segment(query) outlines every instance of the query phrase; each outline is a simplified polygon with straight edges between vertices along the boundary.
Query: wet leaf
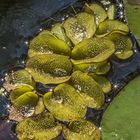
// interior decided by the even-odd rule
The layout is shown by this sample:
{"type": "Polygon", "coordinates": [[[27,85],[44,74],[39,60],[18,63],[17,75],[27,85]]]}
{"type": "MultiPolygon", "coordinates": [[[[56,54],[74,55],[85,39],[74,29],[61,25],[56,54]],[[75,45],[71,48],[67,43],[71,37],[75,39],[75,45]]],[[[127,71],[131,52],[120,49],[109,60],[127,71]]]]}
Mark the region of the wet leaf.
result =
{"type": "Polygon", "coordinates": [[[120,21],[116,20],[107,20],[99,24],[98,31],[97,29],[96,34],[98,37],[102,37],[112,32],[113,31],[117,31],[115,30],[120,31],[121,31],[125,33],[126,34],[128,34],[129,30],[128,26],[124,23],[120,21]]]}
{"type": "Polygon", "coordinates": [[[111,34],[107,35],[107,38],[114,42],[116,49],[115,55],[120,59],[127,59],[133,55],[133,49],[132,51],[133,45],[131,39],[129,36],[124,35],[120,32],[112,32],[111,34]]]}
{"type": "Polygon", "coordinates": [[[55,84],[62,83],[69,80],[70,77],[69,77],[72,70],[72,65],[68,57],[66,56],[59,55],[53,54],[41,54],[43,55],[38,55],[31,58],[27,61],[26,69],[31,73],[34,78],[36,82],[40,82],[44,84],[55,84]]]}
{"type": "Polygon", "coordinates": [[[75,17],[69,18],[64,22],[63,26],[66,32],[66,34],[71,40],[74,44],[76,44],[84,40],[84,39],[91,38],[94,34],[96,30],[96,25],[94,16],[90,14],[83,12],[79,14],[75,17]]]}
{"type": "Polygon", "coordinates": [[[110,105],[105,112],[103,116],[102,125],[102,139],[105,140],[110,140],[108,139],[114,140],[118,140],[122,139],[129,140],[139,140],[140,138],[139,130],[140,130],[140,108],[139,110],[140,102],[140,87],[139,85],[140,81],[140,77],[137,77],[128,84],[125,88],[121,90],[119,94],[113,101],[110,105]]]}
{"type": "Polygon", "coordinates": [[[109,6],[107,13],[109,19],[113,20],[115,17],[115,4],[114,6],[113,4],[109,6]]]}
{"type": "Polygon", "coordinates": [[[36,105],[34,114],[37,115],[41,113],[45,110],[45,105],[44,107],[43,99],[41,98],[39,98],[37,105],[36,105]]]}
{"type": "Polygon", "coordinates": [[[38,54],[47,54],[54,53],[58,54],[67,55],[69,56],[71,52],[69,47],[64,41],[59,39],[56,37],[50,32],[46,30],[42,32],[30,42],[30,44],[28,54],[29,57],[32,57],[38,54]]]}
{"type": "Polygon", "coordinates": [[[36,106],[38,99],[38,95],[33,92],[27,92],[23,94],[16,99],[14,100],[13,105],[18,108],[20,109],[25,106],[32,107],[36,106]]]}
{"type": "Polygon", "coordinates": [[[113,42],[104,38],[93,38],[85,40],[80,43],[76,45],[72,51],[72,62],[75,64],[87,63],[96,62],[101,62],[107,60],[115,51],[115,46],[113,42]]]}
{"type": "Polygon", "coordinates": [[[45,114],[41,114],[37,116],[31,118],[27,118],[25,119],[17,125],[16,130],[17,135],[20,140],[30,139],[31,140],[52,140],[52,139],[57,137],[61,132],[62,131],[62,127],[61,125],[56,123],[55,120],[51,114],[47,113],[45,114]]]}
{"type": "Polygon", "coordinates": [[[63,132],[63,134],[66,140],[100,140],[100,130],[92,123],[88,121],[84,120],[79,120],[77,121],[71,122],[68,127],[69,128],[64,127],[63,132]]]}
{"type": "Polygon", "coordinates": [[[62,26],[62,24],[58,23],[56,24],[52,27],[51,32],[58,38],[66,42],[68,46],[70,46],[72,49],[72,44],[70,40],[66,35],[64,30],[62,26]]]}
{"type": "Polygon", "coordinates": [[[11,92],[11,91],[16,89],[18,87],[22,87],[22,86],[34,88],[36,87],[36,85],[35,81],[32,76],[29,72],[23,69],[21,70],[15,71],[7,75],[5,78],[4,88],[9,92],[11,92]]]}
{"type": "Polygon", "coordinates": [[[91,76],[101,87],[104,93],[109,93],[111,91],[112,87],[111,83],[110,82],[105,76],[101,76],[91,73],[88,75],[91,76]]]}
{"type": "Polygon", "coordinates": [[[74,71],[79,70],[83,72],[92,72],[98,74],[98,75],[105,74],[108,72],[109,72],[110,68],[111,70],[111,66],[110,62],[104,61],[105,62],[93,63],[87,63],[74,65],[73,69],[74,71]]]}
{"type": "Polygon", "coordinates": [[[104,96],[103,92],[101,88],[93,78],[89,76],[85,73],[78,71],[76,71],[72,74],[70,82],[78,91],[79,89],[79,94],[81,95],[87,106],[93,108],[98,109],[103,105],[104,101],[104,96]]]}
{"type": "Polygon", "coordinates": [[[12,73],[11,78],[13,84],[17,84],[19,85],[22,84],[20,85],[24,84],[31,85],[29,86],[35,87],[35,82],[33,78],[29,72],[25,70],[17,70],[19,71],[14,71],[16,72],[12,73]]]}
{"type": "Polygon", "coordinates": [[[71,121],[79,119],[84,117],[86,113],[87,108],[86,110],[85,104],[82,98],[81,97],[73,87],[67,84],[60,84],[54,89],[54,93],[52,93],[50,92],[45,94],[43,98],[44,99],[44,103],[46,107],[53,115],[53,116],[59,120],[64,121],[71,121]]]}
{"type": "Polygon", "coordinates": [[[95,16],[96,22],[97,25],[105,20],[107,17],[106,11],[104,9],[101,5],[94,3],[90,5],[86,4],[85,7],[85,11],[89,13],[94,15],[95,16]]]}
{"type": "Polygon", "coordinates": [[[16,87],[13,91],[10,92],[10,96],[9,96],[12,103],[14,103],[17,98],[27,92],[30,92],[34,90],[32,86],[24,85],[16,87]]]}
{"type": "Polygon", "coordinates": [[[125,9],[128,24],[130,28],[130,29],[135,36],[136,38],[139,42],[140,44],[140,34],[139,30],[140,26],[139,22],[140,24],[140,19],[138,18],[140,14],[140,7],[139,2],[140,4],[139,0],[125,0],[126,2],[126,6],[125,4],[126,11],[125,9]]]}

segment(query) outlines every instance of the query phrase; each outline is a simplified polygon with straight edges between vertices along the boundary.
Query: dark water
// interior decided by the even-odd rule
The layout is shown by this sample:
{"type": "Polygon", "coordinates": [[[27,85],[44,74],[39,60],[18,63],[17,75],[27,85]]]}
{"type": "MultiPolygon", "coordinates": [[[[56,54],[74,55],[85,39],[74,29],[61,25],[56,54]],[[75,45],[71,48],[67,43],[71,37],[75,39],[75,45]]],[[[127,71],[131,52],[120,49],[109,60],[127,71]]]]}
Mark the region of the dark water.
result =
{"type": "MultiPolygon", "coordinates": [[[[26,60],[28,48],[28,41],[41,31],[41,30],[45,28],[49,28],[50,26],[56,22],[60,22],[65,19],[67,15],[71,16],[80,11],[81,11],[85,1],[88,2],[94,1],[98,2],[101,0],[79,0],[77,3],[76,0],[21,0],[0,0],[0,77],[3,77],[5,72],[7,72],[10,70],[24,67],[26,60]]],[[[96,125],[100,126],[102,115],[106,107],[107,107],[118,92],[123,87],[132,79],[140,73],[140,54],[138,45],[133,35],[129,34],[131,35],[134,46],[134,53],[133,57],[128,60],[123,62],[115,59],[111,60],[112,65],[112,69],[108,76],[110,80],[113,84],[113,89],[111,93],[106,98],[106,102],[104,107],[100,111],[96,111],[92,109],[88,109],[86,117],[88,120],[93,121],[96,125]]],[[[8,115],[8,108],[7,106],[9,102],[5,95],[0,97],[0,140],[15,140],[17,139],[14,133],[15,122],[7,122],[6,119],[8,115]]],[[[120,13],[119,15],[120,10],[124,11],[124,8],[119,8],[119,4],[124,2],[120,1],[122,0],[118,1],[113,0],[112,2],[116,4],[116,19],[120,18],[120,13]]],[[[49,88],[45,86],[40,86],[39,91],[42,88],[49,88]]],[[[63,139],[61,136],[56,139],[60,140],[63,139]]],[[[3,82],[3,79],[0,80],[0,86],[3,82]]],[[[119,20],[125,21],[125,17],[119,20]]]]}

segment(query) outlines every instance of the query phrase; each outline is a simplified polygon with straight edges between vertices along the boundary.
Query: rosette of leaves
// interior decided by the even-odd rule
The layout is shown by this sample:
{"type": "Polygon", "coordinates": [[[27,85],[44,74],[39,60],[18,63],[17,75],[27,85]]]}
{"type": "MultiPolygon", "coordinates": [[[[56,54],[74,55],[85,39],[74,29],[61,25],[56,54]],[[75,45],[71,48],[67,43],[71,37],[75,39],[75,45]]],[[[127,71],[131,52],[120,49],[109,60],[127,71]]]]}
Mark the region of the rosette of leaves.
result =
{"type": "Polygon", "coordinates": [[[55,138],[61,133],[62,129],[61,123],[60,125],[59,123],[55,121],[54,117],[49,113],[43,113],[45,114],[40,114],[36,116],[31,118],[27,118],[22,121],[18,124],[16,128],[17,136],[20,140],[26,140],[24,139],[35,140],[51,140],[55,138]]]}
{"type": "Polygon", "coordinates": [[[8,80],[9,80],[9,82],[7,86],[5,84],[5,87],[9,86],[8,89],[9,91],[10,89],[10,94],[9,96],[10,100],[14,107],[18,108],[19,109],[20,109],[27,106],[28,108],[32,107],[36,106],[36,105],[38,101],[38,95],[36,94],[35,87],[35,82],[33,78],[28,71],[24,70],[18,70],[20,71],[16,71],[12,73],[11,73],[8,80]],[[11,83],[11,87],[10,85],[11,83]]]}
{"type": "Polygon", "coordinates": [[[61,121],[73,121],[84,117],[86,113],[86,106],[82,98],[79,94],[74,87],[71,86],[67,84],[59,84],[54,90],[54,92],[50,92],[45,94],[43,98],[45,106],[53,115],[56,118],[61,121]]]}
{"type": "Polygon", "coordinates": [[[63,134],[66,140],[100,140],[100,130],[92,123],[88,121],[81,119],[82,120],[77,120],[72,122],[66,127],[64,127],[63,132],[63,134]]]}
{"type": "Polygon", "coordinates": [[[101,109],[104,103],[105,95],[111,91],[111,83],[105,76],[111,68],[110,60],[114,54],[119,59],[128,59],[133,55],[131,38],[128,36],[129,30],[128,26],[123,22],[113,19],[114,15],[113,11],[114,6],[110,7],[110,10],[106,13],[102,6],[94,3],[89,5],[87,4],[82,12],[74,16],[67,19],[62,23],[56,23],[50,31],[46,30],[43,31],[30,41],[27,61],[25,70],[14,72],[19,73],[13,81],[16,88],[11,90],[10,97],[12,103],[17,109],[27,105],[35,107],[35,118],[28,118],[19,123],[16,130],[19,139],[43,139],[46,137],[52,139],[59,135],[62,129],[60,126],[59,129],[53,125],[55,120],[51,121],[47,119],[48,115],[38,119],[39,114],[43,112],[45,109],[50,112],[49,119],[52,118],[51,115],[57,120],[71,122],[69,126],[64,128],[64,136],[67,140],[80,139],[89,140],[91,139],[100,140],[100,133],[96,126],[85,120],[83,120],[86,114],[87,107],[97,109],[101,109]],[[35,81],[44,84],[55,84],[57,85],[52,91],[48,92],[42,97],[36,92],[35,81]],[[29,121],[30,125],[25,129],[29,121]],[[56,129],[56,133],[52,131],[56,129]]]}

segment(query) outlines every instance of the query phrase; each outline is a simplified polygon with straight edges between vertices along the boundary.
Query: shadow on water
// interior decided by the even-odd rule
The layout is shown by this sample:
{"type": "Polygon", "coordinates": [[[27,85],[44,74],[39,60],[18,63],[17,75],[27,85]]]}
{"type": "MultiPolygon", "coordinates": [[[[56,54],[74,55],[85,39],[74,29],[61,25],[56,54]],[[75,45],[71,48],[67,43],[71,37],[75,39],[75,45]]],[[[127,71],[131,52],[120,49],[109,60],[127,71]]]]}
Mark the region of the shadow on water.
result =
{"type": "MultiPolygon", "coordinates": [[[[24,67],[28,49],[28,41],[35,36],[44,28],[48,28],[56,22],[60,22],[64,19],[67,14],[71,16],[75,14],[75,11],[78,12],[82,9],[83,5],[86,0],[80,0],[76,3],[74,3],[78,0],[23,0],[25,1],[19,0],[1,0],[0,3],[0,77],[4,76],[4,73],[15,68],[24,67]],[[73,3],[74,5],[70,7],[73,3]]],[[[92,109],[88,109],[86,117],[88,120],[93,121],[96,125],[100,126],[102,115],[105,109],[110,103],[120,90],[134,77],[139,74],[140,70],[140,53],[138,45],[133,35],[130,35],[132,39],[134,46],[134,53],[133,57],[128,60],[124,62],[120,61],[115,59],[111,60],[112,65],[112,69],[108,76],[113,85],[113,89],[111,94],[107,95],[105,105],[102,110],[96,111],[92,109]]],[[[0,111],[1,109],[0,118],[0,140],[15,140],[17,139],[14,133],[15,122],[7,122],[3,119],[8,116],[8,111],[7,107],[8,101],[4,96],[0,96],[0,111]]],[[[118,4],[123,1],[116,1],[116,18],[120,18],[118,13],[119,11],[118,4]]],[[[57,140],[63,140],[62,136],[58,136],[57,140]]],[[[94,1],[99,2],[99,0],[87,0],[90,1],[94,1]]],[[[1,79],[0,84],[1,85],[3,81],[1,79]]]]}

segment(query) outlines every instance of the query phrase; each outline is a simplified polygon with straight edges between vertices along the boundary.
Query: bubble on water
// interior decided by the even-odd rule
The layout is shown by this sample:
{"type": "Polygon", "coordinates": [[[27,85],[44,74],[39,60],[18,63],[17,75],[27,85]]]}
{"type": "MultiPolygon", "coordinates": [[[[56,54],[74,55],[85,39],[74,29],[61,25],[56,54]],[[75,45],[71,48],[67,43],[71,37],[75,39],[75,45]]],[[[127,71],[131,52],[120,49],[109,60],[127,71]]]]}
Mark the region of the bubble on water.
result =
{"type": "Polygon", "coordinates": [[[1,78],[0,81],[4,82],[4,78],[1,78]]]}
{"type": "Polygon", "coordinates": [[[22,62],[21,60],[21,64],[25,64],[25,63],[24,59],[22,62]]]}
{"type": "Polygon", "coordinates": [[[9,109],[10,107],[9,103],[8,105],[7,103],[6,108],[9,109]]]}
{"type": "Polygon", "coordinates": [[[123,8],[123,4],[121,3],[119,3],[119,7],[122,8],[123,8]]]}
{"type": "Polygon", "coordinates": [[[43,31],[43,28],[40,28],[39,31],[43,31]]]}
{"type": "Polygon", "coordinates": [[[5,50],[8,48],[4,46],[4,47],[1,48],[5,50]]]}
{"type": "Polygon", "coordinates": [[[115,85],[114,83],[114,87],[116,90],[119,86],[120,85],[116,83],[115,85]]]}
{"type": "Polygon", "coordinates": [[[111,98],[109,97],[107,98],[106,98],[105,102],[106,100],[106,104],[107,103],[111,102],[111,98]]]}
{"type": "Polygon", "coordinates": [[[30,43],[27,41],[23,42],[27,45],[30,43]]]}
{"type": "Polygon", "coordinates": [[[51,92],[54,90],[51,88],[48,90],[51,92]]]}
{"type": "Polygon", "coordinates": [[[68,18],[70,16],[68,14],[64,17],[68,18]]]}
{"type": "Polygon", "coordinates": [[[123,13],[124,12],[120,11],[120,15],[123,15],[123,13]]]}
{"type": "Polygon", "coordinates": [[[66,19],[63,17],[60,19],[63,21],[66,19]]]}
{"type": "Polygon", "coordinates": [[[108,8],[108,7],[106,7],[105,9],[107,12],[108,8]]]}
{"type": "Polygon", "coordinates": [[[134,52],[137,53],[138,52],[137,49],[134,49],[134,52]]]}

